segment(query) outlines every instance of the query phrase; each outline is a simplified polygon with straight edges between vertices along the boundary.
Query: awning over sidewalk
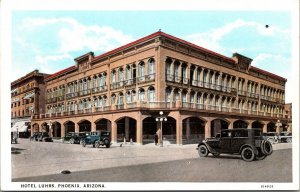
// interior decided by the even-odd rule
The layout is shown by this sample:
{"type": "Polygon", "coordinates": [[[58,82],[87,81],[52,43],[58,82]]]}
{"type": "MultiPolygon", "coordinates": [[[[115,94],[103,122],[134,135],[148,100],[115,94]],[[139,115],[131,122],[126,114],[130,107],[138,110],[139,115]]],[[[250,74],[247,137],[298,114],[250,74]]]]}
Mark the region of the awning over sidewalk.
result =
{"type": "Polygon", "coordinates": [[[25,96],[24,99],[28,99],[34,96],[35,93],[33,92],[34,93],[30,93],[25,96]]]}
{"type": "Polygon", "coordinates": [[[19,121],[18,123],[17,121],[11,129],[11,132],[18,132],[16,131],[21,132],[27,132],[28,124],[27,126],[28,122],[29,121],[19,121]]]}

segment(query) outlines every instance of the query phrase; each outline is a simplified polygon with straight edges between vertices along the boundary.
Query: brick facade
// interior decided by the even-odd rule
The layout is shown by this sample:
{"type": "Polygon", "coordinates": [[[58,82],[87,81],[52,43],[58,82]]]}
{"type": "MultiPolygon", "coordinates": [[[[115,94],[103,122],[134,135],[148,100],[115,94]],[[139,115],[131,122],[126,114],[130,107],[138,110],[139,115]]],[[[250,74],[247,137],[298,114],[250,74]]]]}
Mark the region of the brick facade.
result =
{"type": "Polygon", "coordinates": [[[232,58],[226,57],[175,37],[159,31],[124,46],[95,57],[92,51],[75,59],[75,65],[47,77],[45,89],[45,112],[34,115],[32,121],[34,129],[30,131],[49,131],[55,137],[63,137],[67,131],[91,131],[105,129],[112,131],[112,142],[131,140],[141,144],[148,142],[153,142],[154,135],[157,129],[162,126],[164,139],[179,144],[199,142],[199,139],[213,136],[221,129],[229,129],[239,127],[247,128],[256,127],[261,128],[264,132],[276,130],[275,124],[279,119],[286,126],[290,126],[291,120],[285,117],[285,87],[286,79],[255,67],[251,66],[251,59],[237,53],[233,54],[232,58]],[[168,121],[157,122],[161,110],[168,121]]]}

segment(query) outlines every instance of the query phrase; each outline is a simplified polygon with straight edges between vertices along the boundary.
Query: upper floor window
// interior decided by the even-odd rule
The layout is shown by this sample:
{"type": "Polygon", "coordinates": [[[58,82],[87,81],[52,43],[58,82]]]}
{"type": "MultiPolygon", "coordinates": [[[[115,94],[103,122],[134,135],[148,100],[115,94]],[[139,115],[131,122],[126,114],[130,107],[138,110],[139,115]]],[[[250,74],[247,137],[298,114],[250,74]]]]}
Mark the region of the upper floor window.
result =
{"type": "Polygon", "coordinates": [[[150,59],[149,59],[148,63],[149,71],[149,75],[156,73],[155,72],[155,63],[153,58],[152,58],[150,59]]]}
{"type": "Polygon", "coordinates": [[[140,62],[138,66],[138,73],[139,77],[141,77],[145,76],[145,63],[144,62],[140,62]]]}

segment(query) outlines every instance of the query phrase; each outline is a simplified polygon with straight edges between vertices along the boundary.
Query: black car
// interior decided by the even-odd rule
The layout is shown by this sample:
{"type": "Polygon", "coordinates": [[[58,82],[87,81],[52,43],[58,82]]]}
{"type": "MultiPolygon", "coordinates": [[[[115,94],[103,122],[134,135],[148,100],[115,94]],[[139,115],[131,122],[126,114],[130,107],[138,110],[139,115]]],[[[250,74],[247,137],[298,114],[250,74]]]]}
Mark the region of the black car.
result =
{"type": "Polygon", "coordinates": [[[84,139],[86,137],[87,133],[85,132],[68,132],[64,138],[63,137],[63,142],[69,141],[70,144],[80,144],[83,138],[84,139]]]}
{"type": "Polygon", "coordinates": [[[48,132],[38,132],[36,138],[37,136],[37,141],[52,142],[53,142],[53,139],[49,136],[48,132]]]}
{"type": "Polygon", "coordinates": [[[221,134],[217,134],[217,136],[213,138],[209,138],[204,140],[200,142],[197,149],[200,157],[206,157],[210,153],[216,157],[223,153],[224,154],[237,154],[241,155],[242,159],[245,161],[261,160],[273,152],[272,145],[271,143],[263,138],[262,133],[260,129],[251,129],[241,128],[239,129],[235,129],[221,130],[221,134]]]}
{"type": "Polygon", "coordinates": [[[291,143],[292,141],[292,133],[290,132],[281,132],[278,137],[278,140],[279,138],[280,142],[284,142],[291,143]]]}
{"type": "Polygon", "coordinates": [[[106,131],[100,130],[102,131],[96,131],[90,132],[90,134],[83,139],[82,142],[82,146],[85,147],[87,145],[93,145],[93,147],[100,148],[98,147],[106,145],[106,148],[109,148],[111,144],[111,135],[110,131],[106,131]]]}

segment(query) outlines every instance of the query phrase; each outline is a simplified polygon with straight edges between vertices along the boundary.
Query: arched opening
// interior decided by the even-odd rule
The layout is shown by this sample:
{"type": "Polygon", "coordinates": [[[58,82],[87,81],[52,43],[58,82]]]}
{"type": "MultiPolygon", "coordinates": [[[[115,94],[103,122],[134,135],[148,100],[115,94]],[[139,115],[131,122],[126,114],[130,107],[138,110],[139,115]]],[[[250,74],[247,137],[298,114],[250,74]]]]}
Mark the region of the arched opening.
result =
{"type": "Polygon", "coordinates": [[[156,121],[154,117],[148,117],[143,120],[143,144],[152,143],[154,143],[154,140],[157,129],[156,121]]]}
{"type": "Polygon", "coordinates": [[[53,133],[53,137],[59,137],[60,139],[61,135],[61,124],[58,122],[54,122],[52,125],[53,133]]]}
{"type": "Polygon", "coordinates": [[[79,132],[91,132],[91,122],[87,120],[83,120],[83,121],[78,122],[79,128],[79,132]]]}
{"type": "MultiPolygon", "coordinates": [[[[166,143],[176,144],[176,120],[172,117],[167,116],[167,121],[162,121],[162,128],[163,142],[166,143]]],[[[159,124],[158,126],[160,127],[160,122],[157,123],[159,124]]]]}
{"type": "Polygon", "coordinates": [[[41,126],[42,129],[41,132],[48,132],[49,134],[49,126],[45,121],[41,126]]]}
{"type": "Polygon", "coordinates": [[[36,122],[35,124],[33,124],[31,128],[32,128],[32,132],[39,132],[39,126],[36,122]]]}
{"type": "Polygon", "coordinates": [[[71,121],[66,121],[68,122],[64,123],[65,129],[65,134],[69,133],[70,132],[75,132],[75,123],[71,121]]]}
{"type": "Polygon", "coordinates": [[[234,128],[247,128],[248,127],[248,123],[242,120],[238,120],[234,122],[233,127],[234,128]]]}
{"type": "Polygon", "coordinates": [[[274,122],[271,122],[267,124],[267,132],[276,132],[276,127],[274,122]]]}
{"type": "Polygon", "coordinates": [[[211,137],[215,137],[217,135],[215,134],[221,133],[221,130],[228,129],[229,124],[228,123],[228,122],[222,119],[216,119],[212,121],[211,122],[211,137]]]}
{"type": "Polygon", "coordinates": [[[263,129],[264,124],[262,124],[262,123],[258,121],[254,121],[252,124],[252,128],[256,128],[261,129],[262,132],[263,129]]]}
{"type": "Polygon", "coordinates": [[[96,130],[102,130],[111,131],[111,121],[107,119],[100,119],[95,122],[96,126],[96,130]]]}
{"type": "Polygon", "coordinates": [[[205,138],[205,121],[202,120],[202,119],[195,117],[190,117],[185,119],[184,119],[182,123],[182,143],[185,144],[200,143],[198,142],[205,138]]]}
{"type": "Polygon", "coordinates": [[[133,142],[136,142],[136,120],[132,118],[128,117],[124,117],[116,121],[117,125],[117,141],[119,142],[123,142],[125,137],[126,141],[130,141],[132,139],[133,142]]]}

